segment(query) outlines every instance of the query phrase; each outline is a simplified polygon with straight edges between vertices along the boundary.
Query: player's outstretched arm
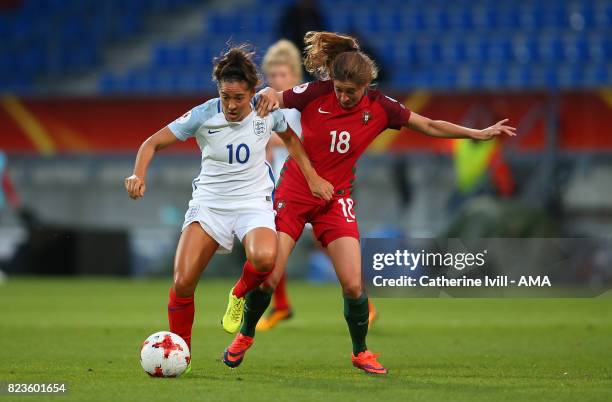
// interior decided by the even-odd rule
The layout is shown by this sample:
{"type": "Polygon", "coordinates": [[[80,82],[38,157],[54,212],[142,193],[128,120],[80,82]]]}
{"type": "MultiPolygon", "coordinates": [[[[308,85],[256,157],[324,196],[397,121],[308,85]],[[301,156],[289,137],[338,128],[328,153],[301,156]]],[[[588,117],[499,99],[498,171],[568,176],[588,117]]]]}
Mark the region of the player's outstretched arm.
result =
{"type": "Polygon", "coordinates": [[[451,123],[446,121],[438,120],[432,120],[416,113],[412,112],[406,127],[430,136],[442,138],[466,138],[480,140],[489,140],[496,136],[505,134],[509,136],[516,136],[516,128],[504,124],[510,119],[504,119],[489,127],[484,129],[473,129],[451,123]]]}
{"type": "Polygon", "coordinates": [[[138,151],[133,172],[133,174],[125,179],[125,188],[129,195],[133,199],[138,199],[144,195],[146,188],[145,180],[147,171],[149,164],[152,159],[155,152],[164,148],[178,141],[178,138],[172,133],[168,127],[164,127],[153,135],[143,142],[138,151]]]}
{"type": "Polygon", "coordinates": [[[314,168],[313,168],[300,140],[293,130],[287,125],[287,131],[281,133],[277,133],[284,143],[288,150],[291,157],[295,160],[306,179],[312,194],[317,197],[328,201],[332,199],[334,190],[332,184],[318,175],[314,168]]]}
{"type": "Polygon", "coordinates": [[[270,112],[276,109],[284,107],[283,97],[282,92],[278,92],[272,88],[268,87],[258,92],[258,98],[256,106],[256,111],[258,116],[263,117],[267,116],[270,112]]]}

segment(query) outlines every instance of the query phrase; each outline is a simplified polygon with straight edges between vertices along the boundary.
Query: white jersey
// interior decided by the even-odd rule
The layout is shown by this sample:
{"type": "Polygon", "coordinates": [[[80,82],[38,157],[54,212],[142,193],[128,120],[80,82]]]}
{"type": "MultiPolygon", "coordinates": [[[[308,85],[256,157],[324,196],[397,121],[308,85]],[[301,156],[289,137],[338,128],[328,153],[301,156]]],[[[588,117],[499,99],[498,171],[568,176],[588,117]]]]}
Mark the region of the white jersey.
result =
{"type": "Polygon", "coordinates": [[[301,113],[296,109],[280,109],[280,111],[284,116],[288,124],[300,139],[302,134],[301,119],[301,113]]]}
{"type": "MultiPolygon", "coordinates": [[[[281,170],[285,162],[289,155],[289,153],[285,146],[280,147],[274,147],[272,150],[272,166],[274,174],[277,180],[278,180],[281,170]]],[[[296,109],[281,109],[281,113],[282,112],[290,128],[301,138],[302,129],[301,126],[301,113],[296,109]]]]}
{"type": "Polygon", "coordinates": [[[274,177],[270,166],[266,161],[265,149],[272,132],[286,132],[287,123],[283,114],[276,110],[264,118],[259,118],[253,110],[246,118],[239,122],[228,122],[223,114],[219,98],[214,98],[196,107],[168,125],[169,128],[177,138],[184,141],[194,136],[202,152],[202,163],[200,172],[193,182],[193,200],[204,203],[213,208],[226,209],[255,200],[271,201],[271,194],[274,188],[274,177]]]}

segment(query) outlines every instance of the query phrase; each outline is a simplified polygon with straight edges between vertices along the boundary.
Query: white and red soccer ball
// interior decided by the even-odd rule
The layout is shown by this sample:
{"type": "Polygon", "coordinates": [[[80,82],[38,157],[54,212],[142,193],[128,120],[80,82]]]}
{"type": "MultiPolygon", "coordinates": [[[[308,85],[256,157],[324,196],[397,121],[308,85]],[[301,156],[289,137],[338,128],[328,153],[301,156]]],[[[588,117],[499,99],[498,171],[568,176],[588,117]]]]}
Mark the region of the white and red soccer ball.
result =
{"type": "Polygon", "coordinates": [[[143,342],[140,354],[140,360],[142,368],[151,376],[156,377],[176,377],[182,374],[186,369],[190,362],[190,351],[185,341],[179,336],[171,332],[165,331],[161,331],[151,335],[143,342]]]}

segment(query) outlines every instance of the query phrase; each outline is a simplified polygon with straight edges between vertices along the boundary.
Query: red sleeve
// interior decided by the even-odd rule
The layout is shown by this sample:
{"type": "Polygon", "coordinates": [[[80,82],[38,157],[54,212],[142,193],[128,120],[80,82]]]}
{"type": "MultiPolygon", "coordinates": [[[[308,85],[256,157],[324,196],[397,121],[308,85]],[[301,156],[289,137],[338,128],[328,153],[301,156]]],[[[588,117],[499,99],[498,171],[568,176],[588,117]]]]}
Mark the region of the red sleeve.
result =
{"type": "Polygon", "coordinates": [[[302,84],[283,92],[283,102],[285,108],[294,108],[301,112],[305,109],[308,104],[319,97],[329,93],[333,91],[333,84],[331,80],[325,81],[316,81],[302,84]]]}
{"type": "Polygon", "coordinates": [[[381,93],[377,100],[384,110],[387,115],[388,120],[387,127],[394,129],[399,129],[407,124],[411,113],[412,112],[408,109],[401,103],[394,99],[384,95],[381,93]]]}
{"type": "Polygon", "coordinates": [[[491,177],[498,194],[502,197],[509,197],[514,193],[515,185],[511,171],[509,166],[504,159],[499,145],[498,143],[489,163],[492,171],[491,177]]]}
{"type": "Polygon", "coordinates": [[[9,176],[6,171],[1,179],[3,188],[7,199],[12,208],[16,208],[20,205],[20,201],[18,196],[13,186],[9,176]]]}

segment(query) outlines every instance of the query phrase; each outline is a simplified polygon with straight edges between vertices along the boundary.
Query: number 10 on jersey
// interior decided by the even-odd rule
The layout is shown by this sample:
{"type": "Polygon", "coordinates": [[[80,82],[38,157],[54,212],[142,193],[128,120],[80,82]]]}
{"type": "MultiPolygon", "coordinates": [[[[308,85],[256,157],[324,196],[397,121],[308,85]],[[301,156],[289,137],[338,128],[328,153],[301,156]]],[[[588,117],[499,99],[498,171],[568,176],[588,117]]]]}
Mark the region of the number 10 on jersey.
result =
{"type": "MultiPolygon", "coordinates": [[[[236,147],[235,154],[235,158],[238,163],[242,164],[246,163],[249,159],[250,155],[250,149],[246,144],[242,143],[236,147]]],[[[228,156],[229,164],[233,164],[234,156],[234,144],[229,144],[225,147],[228,149],[228,156]]]]}

